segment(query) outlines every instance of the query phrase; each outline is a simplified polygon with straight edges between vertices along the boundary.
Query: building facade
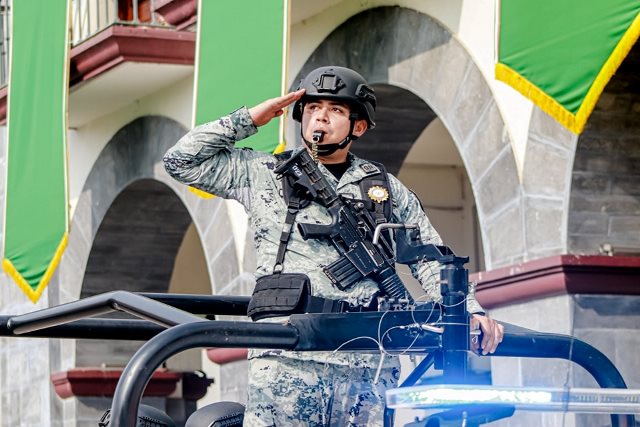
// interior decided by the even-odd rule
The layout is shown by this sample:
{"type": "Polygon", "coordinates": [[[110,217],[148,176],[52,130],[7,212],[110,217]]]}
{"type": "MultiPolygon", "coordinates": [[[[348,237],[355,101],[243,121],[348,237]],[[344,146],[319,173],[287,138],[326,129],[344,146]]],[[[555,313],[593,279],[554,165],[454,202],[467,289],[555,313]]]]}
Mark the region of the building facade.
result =
{"type": "MultiPolygon", "coordinates": [[[[640,49],[635,46],[607,87],[581,136],[570,132],[509,87],[494,79],[496,1],[344,0],[323,1],[291,0],[287,85],[293,90],[305,72],[324,64],[349,66],[364,75],[379,94],[378,128],[357,142],[354,150],[359,156],[382,161],[420,196],[427,213],[445,241],[458,254],[471,256],[469,267],[478,286],[478,298],[496,319],[536,330],[573,335],[597,347],[616,363],[629,387],[640,388],[640,379],[633,350],[640,345],[639,255],[640,246],[640,49]]],[[[53,278],[37,304],[32,304],[7,276],[0,274],[0,314],[20,314],[120,288],[131,291],[250,295],[254,284],[255,256],[251,231],[240,205],[217,198],[204,199],[169,178],[160,162],[165,151],[191,127],[197,0],[122,1],[110,3],[98,17],[102,1],[74,0],[69,111],[69,186],[71,221],[68,246],[53,278]]],[[[120,369],[141,344],[121,341],[20,339],[0,337],[0,426],[93,426],[110,401],[98,393],[61,395],[51,376],[61,374],[64,382],[78,372],[120,369]]],[[[497,385],[595,386],[586,374],[569,363],[545,360],[496,358],[479,363],[497,385]]],[[[204,400],[244,400],[242,352],[222,353],[191,351],[166,362],[170,373],[203,371],[214,380],[204,400]]],[[[607,419],[570,414],[520,413],[495,425],[596,426],[607,419]]],[[[186,375],[177,378],[178,391],[147,398],[179,420],[195,408],[197,394],[186,375]]],[[[297,125],[288,117],[285,140],[290,148],[299,143],[297,125]]],[[[0,89],[0,115],[6,115],[6,89],[0,89]]],[[[6,144],[2,144],[0,168],[6,169],[6,144]]]]}

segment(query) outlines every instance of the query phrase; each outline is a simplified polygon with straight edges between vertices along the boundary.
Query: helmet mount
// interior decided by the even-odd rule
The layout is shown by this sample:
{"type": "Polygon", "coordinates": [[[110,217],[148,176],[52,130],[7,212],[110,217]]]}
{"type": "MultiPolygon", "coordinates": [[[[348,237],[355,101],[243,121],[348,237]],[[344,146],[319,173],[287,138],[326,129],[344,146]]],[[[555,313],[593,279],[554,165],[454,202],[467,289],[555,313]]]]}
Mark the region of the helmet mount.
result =
{"type": "Polygon", "coordinates": [[[326,71],[317,78],[312,84],[316,89],[318,93],[328,92],[333,94],[337,93],[340,89],[346,86],[343,80],[338,76],[330,71],[326,71]]]}

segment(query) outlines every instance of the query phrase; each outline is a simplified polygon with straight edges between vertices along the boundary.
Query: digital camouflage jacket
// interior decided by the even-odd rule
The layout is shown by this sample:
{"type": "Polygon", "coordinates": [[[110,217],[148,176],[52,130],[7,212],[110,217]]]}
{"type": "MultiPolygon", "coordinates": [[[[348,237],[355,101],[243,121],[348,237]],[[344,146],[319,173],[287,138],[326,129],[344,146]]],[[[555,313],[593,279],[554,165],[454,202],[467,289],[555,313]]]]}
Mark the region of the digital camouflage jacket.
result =
{"type": "MultiPolygon", "coordinates": [[[[253,230],[257,255],[257,277],[272,273],[279,245],[279,240],[288,207],[282,196],[282,183],[274,172],[277,161],[273,155],[248,149],[236,149],[233,144],[258,132],[244,106],[227,116],[194,128],[163,156],[166,171],[178,181],[221,197],[235,199],[243,205],[249,216],[253,230]]],[[[311,278],[313,295],[332,299],[345,300],[352,304],[368,304],[378,288],[375,282],[365,278],[348,290],[342,291],[336,288],[322,271],[323,266],[336,260],[340,255],[328,240],[320,239],[303,240],[295,226],[288,244],[282,272],[303,272],[311,278]]],[[[442,244],[440,237],[432,226],[423,210],[417,197],[390,173],[389,180],[393,204],[393,223],[418,223],[424,243],[442,244]]],[[[378,167],[350,153],[351,165],[339,181],[320,163],[319,168],[335,187],[338,193],[365,200],[366,196],[360,194],[359,181],[369,174],[378,173],[378,167]]],[[[433,262],[419,262],[410,266],[412,272],[421,284],[427,295],[420,300],[441,301],[440,290],[437,282],[439,275],[439,265],[433,262]]],[[[324,207],[314,202],[299,212],[295,222],[327,224],[332,220],[324,207]]],[[[467,300],[469,312],[474,313],[483,311],[476,300],[472,289],[467,300]]]]}
{"type": "MultiPolygon", "coordinates": [[[[273,172],[278,161],[273,155],[248,149],[235,149],[233,144],[258,132],[246,108],[242,107],[229,115],[194,128],[182,138],[164,156],[165,168],[171,176],[182,183],[221,197],[235,199],[243,205],[249,216],[254,233],[257,261],[256,277],[272,274],[287,209],[282,193],[282,183],[273,172]]],[[[346,291],[336,288],[322,270],[324,266],[336,260],[340,255],[329,241],[324,239],[312,239],[304,241],[294,225],[288,244],[283,265],[283,273],[304,273],[310,276],[313,295],[321,297],[347,301],[353,305],[368,305],[378,289],[376,282],[365,278],[346,291]]],[[[432,226],[423,210],[417,197],[390,173],[389,181],[393,204],[392,213],[393,223],[418,223],[423,243],[442,244],[440,237],[432,226]]],[[[337,193],[364,200],[358,182],[369,174],[378,173],[379,169],[371,163],[350,154],[351,165],[339,181],[320,163],[319,168],[329,181],[335,186],[337,193]]],[[[419,262],[409,266],[413,274],[419,281],[426,294],[420,301],[442,301],[438,284],[439,266],[436,262],[419,262]]],[[[332,221],[326,209],[314,202],[297,214],[296,222],[328,224],[332,221]]],[[[469,313],[482,312],[471,287],[467,302],[469,313]]],[[[290,357],[311,358],[304,355],[294,356],[292,352],[277,351],[269,353],[287,353],[290,357]]],[[[268,321],[278,321],[274,318],[268,321]]]]}

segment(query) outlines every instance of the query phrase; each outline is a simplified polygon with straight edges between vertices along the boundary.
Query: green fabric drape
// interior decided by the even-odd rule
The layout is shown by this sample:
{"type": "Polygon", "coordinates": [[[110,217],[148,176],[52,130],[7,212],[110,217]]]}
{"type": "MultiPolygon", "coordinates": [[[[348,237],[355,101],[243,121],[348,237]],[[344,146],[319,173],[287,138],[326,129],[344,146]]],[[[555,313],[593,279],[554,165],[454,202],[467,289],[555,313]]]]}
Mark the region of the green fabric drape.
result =
{"type": "Polygon", "coordinates": [[[66,117],[68,90],[68,59],[69,45],[68,32],[69,0],[50,0],[44,1],[20,0],[12,2],[12,28],[9,75],[7,125],[8,145],[5,216],[4,255],[3,266],[33,302],[37,301],[56,267],[66,244],[68,227],[66,168],[66,117]]]}
{"type": "Polygon", "coordinates": [[[512,86],[575,133],[581,132],[602,91],[637,39],[640,32],[640,0],[536,0],[501,0],[500,8],[499,58],[496,68],[496,78],[512,86]]]}
{"type": "MultiPolygon", "coordinates": [[[[283,90],[283,77],[285,73],[285,64],[288,27],[288,0],[268,0],[200,1],[198,12],[198,37],[196,57],[195,107],[194,116],[196,125],[210,121],[228,113],[242,105],[252,106],[266,99],[280,95],[283,90]]],[[[275,120],[261,128],[259,134],[237,145],[250,147],[257,150],[274,151],[282,138],[281,128],[283,120],[275,120]]]]}

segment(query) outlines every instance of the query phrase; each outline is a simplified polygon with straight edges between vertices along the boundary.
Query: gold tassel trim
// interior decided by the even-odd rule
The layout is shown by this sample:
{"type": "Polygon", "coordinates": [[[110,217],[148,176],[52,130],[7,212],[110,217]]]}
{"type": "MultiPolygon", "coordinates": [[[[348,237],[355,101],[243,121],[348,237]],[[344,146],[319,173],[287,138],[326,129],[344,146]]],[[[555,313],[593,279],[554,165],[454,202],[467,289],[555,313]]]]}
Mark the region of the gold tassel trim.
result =
{"type": "Polygon", "coordinates": [[[496,64],[495,71],[496,79],[508,84],[534,103],[545,112],[550,115],[569,130],[577,134],[583,131],[587,121],[604,89],[637,40],[640,34],[640,13],[634,20],[621,39],[601,69],[586,95],[577,113],[573,114],[553,98],[510,67],[501,63],[496,64]]]}
{"type": "Polygon", "coordinates": [[[576,120],[579,125],[577,134],[582,131],[600,96],[608,83],[628,54],[640,35],[640,14],[638,14],[617,45],[610,56],[605,63],[588,92],[576,115],[576,120]]]}
{"type": "Polygon", "coordinates": [[[212,194],[196,188],[189,186],[188,185],[188,190],[198,196],[204,199],[210,199],[216,197],[216,196],[212,194]]]}
{"type": "Polygon", "coordinates": [[[38,301],[41,295],[48,284],[53,274],[58,266],[65,249],[68,243],[68,233],[65,232],[61,241],[57,248],[55,253],[48,267],[35,290],[33,289],[9,259],[5,258],[3,261],[3,268],[8,275],[13,279],[20,288],[34,304],[38,301]]]}
{"type": "Polygon", "coordinates": [[[285,151],[286,147],[286,143],[283,141],[281,141],[276,147],[273,152],[273,154],[279,154],[285,151]]]}

